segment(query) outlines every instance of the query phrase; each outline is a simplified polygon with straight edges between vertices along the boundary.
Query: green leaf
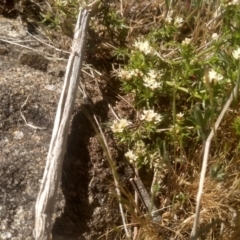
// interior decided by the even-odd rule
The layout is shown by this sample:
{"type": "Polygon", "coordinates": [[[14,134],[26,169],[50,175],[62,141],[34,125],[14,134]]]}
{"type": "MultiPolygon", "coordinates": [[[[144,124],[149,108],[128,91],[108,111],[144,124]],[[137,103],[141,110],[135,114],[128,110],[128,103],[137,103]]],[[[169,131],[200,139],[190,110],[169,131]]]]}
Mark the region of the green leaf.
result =
{"type": "Polygon", "coordinates": [[[204,119],[202,115],[202,113],[198,106],[199,105],[195,105],[194,113],[194,117],[196,122],[200,127],[203,132],[205,129],[205,123],[204,119]]]}

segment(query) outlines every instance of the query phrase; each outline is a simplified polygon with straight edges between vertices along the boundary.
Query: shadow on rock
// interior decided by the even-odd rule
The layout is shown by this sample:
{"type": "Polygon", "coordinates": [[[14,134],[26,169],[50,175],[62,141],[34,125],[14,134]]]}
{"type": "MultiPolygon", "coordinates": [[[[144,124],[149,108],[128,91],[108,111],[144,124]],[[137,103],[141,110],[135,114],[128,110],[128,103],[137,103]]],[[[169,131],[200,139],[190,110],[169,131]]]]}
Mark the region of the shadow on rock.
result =
{"type": "MultiPolygon", "coordinates": [[[[114,231],[109,231],[121,225],[121,220],[118,206],[118,202],[115,196],[115,189],[111,170],[102,147],[91,124],[81,109],[74,114],[71,129],[68,139],[67,150],[63,164],[61,188],[66,202],[63,213],[55,221],[52,232],[54,240],[67,239],[67,240],[96,239],[108,233],[103,239],[114,239],[118,233],[114,231]]],[[[117,170],[122,173],[119,179],[123,179],[126,173],[126,166],[123,160],[123,154],[119,151],[113,138],[112,133],[105,129],[104,133],[113,159],[116,165],[117,170]]],[[[106,101],[102,100],[92,104],[92,109],[101,123],[106,123],[109,119],[108,106],[106,101]]]]}
{"type": "Polygon", "coordinates": [[[89,231],[87,224],[88,219],[91,218],[93,209],[89,204],[88,195],[88,187],[90,180],[89,169],[91,164],[88,146],[89,140],[95,133],[88,121],[84,115],[80,110],[74,117],[72,123],[71,131],[68,139],[67,150],[63,164],[62,181],[62,186],[61,186],[66,202],[64,211],[60,217],[56,219],[53,228],[53,239],[85,239],[82,234],[89,231]]]}

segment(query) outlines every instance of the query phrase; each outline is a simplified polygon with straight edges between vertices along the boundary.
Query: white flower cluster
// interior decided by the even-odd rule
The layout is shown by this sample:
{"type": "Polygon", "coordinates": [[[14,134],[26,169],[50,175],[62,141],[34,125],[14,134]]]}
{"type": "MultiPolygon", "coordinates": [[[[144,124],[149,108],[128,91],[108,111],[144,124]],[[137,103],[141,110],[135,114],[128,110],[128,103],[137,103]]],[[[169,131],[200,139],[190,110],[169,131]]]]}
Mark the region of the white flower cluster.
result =
{"type": "Polygon", "coordinates": [[[165,20],[165,21],[167,24],[171,24],[173,19],[172,20],[171,14],[168,14],[165,20]]]}
{"type": "Polygon", "coordinates": [[[169,11],[165,20],[165,21],[167,24],[171,24],[173,19],[172,20],[173,11],[169,11]]]}
{"type": "Polygon", "coordinates": [[[182,45],[185,46],[189,45],[192,39],[190,38],[186,38],[182,41],[182,45]]]}
{"type": "Polygon", "coordinates": [[[125,152],[125,157],[130,161],[128,162],[132,163],[136,162],[137,158],[138,158],[136,154],[131,150],[127,150],[129,151],[126,153],[125,152]]]}
{"type": "MultiPolygon", "coordinates": [[[[183,19],[184,18],[180,17],[177,16],[174,20],[173,25],[174,23],[174,26],[178,28],[182,27],[183,23],[183,19]]],[[[173,13],[174,13],[173,11],[169,11],[166,18],[165,19],[165,23],[170,24],[172,24],[173,18],[173,13]]]]}
{"type": "Polygon", "coordinates": [[[150,109],[151,110],[144,110],[142,115],[140,116],[140,120],[150,122],[154,122],[156,124],[160,122],[161,120],[162,122],[163,116],[157,113],[150,109]]]}
{"type": "Polygon", "coordinates": [[[125,153],[125,157],[129,160],[129,162],[133,164],[134,163],[135,163],[140,156],[142,156],[146,155],[147,151],[146,147],[143,141],[137,141],[134,145],[132,149],[133,150],[127,150],[129,151],[125,153]]]}
{"type": "MultiPolygon", "coordinates": [[[[179,28],[182,27],[183,23],[183,18],[181,17],[177,17],[174,19],[174,23],[173,23],[175,27],[179,28]]],[[[169,14],[168,14],[165,20],[165,21],[167,24],[171,24],[173,20],[172,15],[172,13],[171,13],[169,14]]]]}
{"type": "Polygon", "coordinates": [[[176,17],[174,21],[174,25],[178,28],[182,27],[183,23],[183,18],[179,17],[176,17]]]}
{"type": "Polygon", "coordinates": [[[147,150],[145,145],[143,141],[137,141],[134,145],[134,151],[137,153],[135,154],[142,155],[146,154],[147,150]]]}
{"type": "Polygon", "coordinates": [[[180,113],[176,114],[176,118],[179,122],[180,121],[183,119],[184,115],[181,111],[180,113]]]}
{"type": "Polygon", "coordinates": [[[144,85],[144,86],[149,88],[153,90],[158,88],[161,87],[161,83],[157,82],[156,79],[159,78],[160,78],[161,74],[157,71],[153,69],[151,69],[143,79],[144,85]]]}
{"type": "Polygon", "coordinates": [[[146,39],[145,41],[137,40],[133,45],[134,47],[143,53],[147,55],[150,54],[154,54],[154,50],[150,45],[150,44],[146,39]]]}
{"type": "Polygon", "coordinates": [[[240,46],[239,48],[233,51],[232,53],[233,57],[237,60],[240,59],[240,46]]]}
{"type": "Polygon", "coordinates": [[[118,73],[118,77],[124,80],[130,80],[134,77],[142,77],[143,75],[143,73],[138,69],[127,70],[121,69],[118,73]]]}
{"type": "Polygon", "coordinates": [[[130,122],[125,119],[120,119],[118,120],[114,120],[112,125],[111,128],[114,133],[119,133],[124,132],[122,131],[132,123],[130,122]]]}
{"type": "MultiPolygon", "coordinates": [[[[183,19],[184,18],[180,17],[177,16],[174,20],[174,25],[178,28],[180,28],[183,24],[183,19]]],[[[167,24],[171,24],[173,20],[173,11],[169,11],[169,12],[165,20],[165,21],[167,24]]]]}
{"type": "MultiPolygon", "coordinates": [[[[213,84],[218,82],[222,80],[223,78],[223,76],[215,71],[216,70],[211,69],[208,74],[209,83],[213,83],[213,84]]],[[[204,83],[206,83],[206,79],[204,76],[203,79],[204,83]]]]}
{"type": "Polygon", "coordinates": [[[214,71],[213,69],[209,71],[209,75],[208,73],[210,83],[215,83],[221,81],[223,78],[223,76],[215,71],[215,69],[214,71]]]}
{"type": "Polygon", "coordinates": [[[238,0],[233,0],[229,2],[225,5],[229,6],[234,5],[239,5],[240,3],[240,1],[238,0]]]}
{"type": "Polygon", "coordinates": [[[217,33],[213,33],[212,36],[212,40],[216,41],[217,39],[218,41],[219,35],[217,33]]]}

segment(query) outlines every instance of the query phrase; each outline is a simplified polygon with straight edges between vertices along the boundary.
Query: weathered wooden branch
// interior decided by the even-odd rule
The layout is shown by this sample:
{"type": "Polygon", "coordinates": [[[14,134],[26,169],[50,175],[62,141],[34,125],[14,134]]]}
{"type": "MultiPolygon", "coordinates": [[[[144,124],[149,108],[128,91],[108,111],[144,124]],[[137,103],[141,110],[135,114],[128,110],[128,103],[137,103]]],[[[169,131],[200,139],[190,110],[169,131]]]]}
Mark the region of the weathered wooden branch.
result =
{"type": "Polygon", "coordinates": [[[37,240],[50,239],[51,231],[51,220],[59,182],[61,177],[62,165],[65,153],[70,120],[80,79],[80,75],[85,47],[88,26],[90,17],[91,9],[84,8],[80,10],[79,16],[76,24],[72,50],[67,66],[66,74],[63,88],[58,106],[51,140],[45,169],[35,207],[35,221],[34,238],[37,240]]]}

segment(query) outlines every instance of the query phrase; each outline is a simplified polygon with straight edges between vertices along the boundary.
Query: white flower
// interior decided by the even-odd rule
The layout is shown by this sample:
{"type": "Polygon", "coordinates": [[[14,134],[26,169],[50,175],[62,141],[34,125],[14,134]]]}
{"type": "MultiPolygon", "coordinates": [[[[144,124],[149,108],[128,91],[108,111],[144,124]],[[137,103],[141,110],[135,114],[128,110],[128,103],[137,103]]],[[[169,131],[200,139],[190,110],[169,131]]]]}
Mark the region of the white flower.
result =
{"type": "Polygon", "coordinates": [[[185,46],[190,44],[191,40],[191,38],[186,38],[182,41],[182,45],[184,45],[185,46]]]}
{"type": "Polygon", "coordinates": [[[212,36],[212,38],[215,42],[219,37],[219,35],[217,33],[213,33],[212,36]]]}
{"type": "Polygon", "coordinates": [[[164,118],[159,114],[157,113],[152,110],[144,110],[143,113],[140,118],[142,120],[144,120],[148,122],[154,122],[155,124],[161,121],[164,118]]]}
{"type": "Polygon", "coordinates": [[[136,77],[141,76],[142,77],[143,76],[143,72],[138,69],[134,69],[135,78],[136,77]]]}
{"type": "Polygon", "coordinates": [[[135,41],[134,45],[132,45],[140,51],[147,55],[148,54],[154,53],[153,52],[153,48],[152,48],[147,40],[143,41],[142,41],[138,40],[140,41],[135,41]]]}
{"type": "Polygon", "coordinates": [[[223,78],[223,76],[222,75],[217,73],[216,71],[212,69],[213,70],[210,70],[208,74],[209,78],[209,82],[211,83],[215,83],[222,80],[223,78]]]}
{"type": "Polygon", "coordinates": [[[238,49],[233,51],[232,54],[235,59],[240,59],[240,46],[238,49]]]}
{"type": "Polygon", "coordinates": [[[128,150],[128,151],[129,152],[125,153],[125,157],[131,162],[129,163],[132,163],[136,161],[138,157],[136,156],[132,150],[128,150]]]}
{"type": "Polygon", "coordinates": [[[159,88],[161,85],[162,84],[158,82],[157,83],[156,78],[160,78],[161,74],[157,71],[153,69],[152,69],[146,74],[148,75],[143,78],[144,86],[149,88],[153,90],[159,88]]]}
{"type": "Polygon", "coordinates": [[[142,78],[143,74],[139,69],[127,70],[121,69],[118,73],[118,77],[119,77],[124,80],[129,80],[133,78],[133,77],[137,77],[141,76],[142,78]]]}
{"type": "Polygon", "coordinates": [[[182,26],[183,22],[183,18],[180,17],[176,17],[175,22],[174,20],[174,25],[178,28],[180,28],[182,26]]]}
{"type": "Polygon", "coordinates": [[[223,0],[222,3],[223,1],[223,6],[228,7],[226,6],[238,5],[239,4],[239,0],[231,0],[233,1],[227,0],[223,0]]]}
{"type": "Polygon", "coordinates": [[[166,23],[171,24],[172,22],[172,17],[169,15],[168,15],[165,20],[166,23]]]}
{"type": "Polygon", "coordinates": [[[147,75],[152,78],[155,79],[160,75],[159,72],[153,69],[150,69],[147,75]]]}
{"type": "Polygon", "coordinates": [[[145,76],[143,80],[144,84],[144,86],[153,90],[158,88],[162,85],[156,81],[157,80],[150,78],[152,77],[145,76]]]}
{"type": "Polygon", "coordinates": [[[169,11],[165,20],[165,21],[167,24],[171,24],[173,19],[172,20],[173,11],[169,11]]]}
{"type": "Polygon", "coordinates": [[[239,4],[239,0],[233,0],[226,5],[230,5],[228,6],[232,5],[238,5],[239,4]]]}
{"type": "Polygon", "coordinates": [[[124,132],[122,131],[132,123],[130,122],[125,119],[120,119],[118,120],[114,120],[112,125],[111,128],[114,133],[119,133],[124,132]]]}
{"type": "Polygon", "coordinates": [[[182,119],[184,115],[181,111],[179,114],[178,112],[177,116],[176,114],[177,120],[182,120],[182,119]]]}
{"type": "Polygon", "coordinates": [[[118,72],[118,77],[122,79],[130,80],[132,76],[131,75],[129,71],[122,69],[118,72]]]}

